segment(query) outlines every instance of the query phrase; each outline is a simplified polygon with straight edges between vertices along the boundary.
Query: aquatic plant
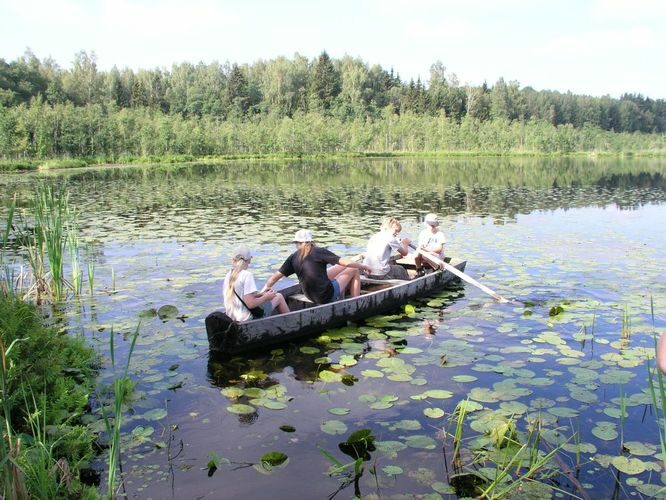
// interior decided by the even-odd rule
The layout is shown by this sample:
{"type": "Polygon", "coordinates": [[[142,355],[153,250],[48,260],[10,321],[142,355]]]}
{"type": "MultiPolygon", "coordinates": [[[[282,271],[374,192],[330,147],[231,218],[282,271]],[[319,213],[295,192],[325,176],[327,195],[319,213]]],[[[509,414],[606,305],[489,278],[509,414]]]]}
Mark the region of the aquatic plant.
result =
{"type": "MultiPolygon", "coordinates": [[[[114,397],[113,404],[113,416],[108,414],[104,404],[100,405],[106,431],[110,439],[107,484],[107,492],[108,498],[114,498],[116,491],[116,479],[119,468],[120,456],[120,431],[122,424],[122,407],[132,387],[132,383],[128,376],[129,368],[132,355],[138,337],[140,324],[138,324],[133,334],[128,353],[126,362],[121,376],[115,378],[113,382],[113,393],[114,397]]],[[[112,328],[109,335],[109,344],[111,364],[114,369],[116,368],[115,357],[114,333],[112,328]]]]}

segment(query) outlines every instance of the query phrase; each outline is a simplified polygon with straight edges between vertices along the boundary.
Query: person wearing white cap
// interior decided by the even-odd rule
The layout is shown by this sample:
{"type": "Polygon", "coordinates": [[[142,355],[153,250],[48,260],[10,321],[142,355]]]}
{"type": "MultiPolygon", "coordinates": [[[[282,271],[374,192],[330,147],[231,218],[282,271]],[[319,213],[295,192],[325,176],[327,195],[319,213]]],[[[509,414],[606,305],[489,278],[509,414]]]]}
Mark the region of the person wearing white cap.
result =
{"type": "Polygon", "coordinates": [[[289,276],[295,273],[299,280],[303,293],[316,304],[323,304],[335,301],[348,295],[354,297],[360,295],[360,276],[359,269],[370,271],[370,267],[364,264],[340,257],[325,248],[316,246],[311,230],[301,229],[295,233],[293,241],[298,249],[288,257],[279,269],[267,281],[264,288],[268,289],[284,276],[289,276]]]}
{"type": "Polygon", "coordinates": [[[426,254],[417,253],[415,257],[415,264],[417,272],[417,276],[423,275],[425,271],[422,265],[425,263],[431,268],[437,269],[439,266],[432,261],[428,259],[427,254],[430,254],[439,259],[444,259],[444,247],[446,240],[443,232],[438,229],[439,225],[439,221],[437,215],[433,213],[430,213],[425,216],[424,223],[425,228],[420,232],[418,242],[418,249],[426,254]]]}
{"type": "Polygon", "coordinates": [[[409,276],[405,268],[399,265],[391,264],[390,260],[395,251],[403,256],[407,255],[410,241],[407,237],[398,241],[397,236],[402,228],[400,223],[395,217],[389,217],[383,221],[380,231],[372,236],[368,242],[365,255],[364,262],[373,269],[369,277],[375,279],[395,279],[408,280],[409,276]]]}
{"type": "Polygon", "coordinates": [[[257,293],[257,288],[253,275],[247,270],[252,258],[251,251],[247,247],[241,246],[234,249],[232,253],[232,268],[226,275],[223,287],[225,312],[234,321],[246,321],[269,315],[275,310],[280,314],[290,311],[282,294],[276,292],[269,288],[265,288],[261,293],[257,293]]]}

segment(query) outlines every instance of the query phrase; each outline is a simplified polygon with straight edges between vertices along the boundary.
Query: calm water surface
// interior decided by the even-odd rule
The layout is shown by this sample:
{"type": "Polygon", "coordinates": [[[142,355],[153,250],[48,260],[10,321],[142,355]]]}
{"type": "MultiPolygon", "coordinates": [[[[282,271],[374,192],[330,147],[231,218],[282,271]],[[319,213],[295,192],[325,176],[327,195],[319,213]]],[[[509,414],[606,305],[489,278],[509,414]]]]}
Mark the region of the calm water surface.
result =
{"type": "Polygon", "coordinates": [[[666,217],[666,161],[657,159],[613,160],[477,160],[384,160],[291,164],[248,163],[163,167],[128,167],[21,176],[0,176],[4,200],[16,191],[23,206],[37,183],[65,184],[78,211],[82,239],[95,266],[94,293],[66,302],[64,327],[70,334],[84,336],[106,359],[99,387],[111,380],[108,336],[114,334],[118,359],[126,359],[130,335],[139,326],[140,334],[131,363],[131,376],[137,383],[135,401],[126,408],[122,457],[126,495],[132,498],[317,498],[354,496],[344,474],[328,476],[331,464],[322,449],[343,464],[353,461],[337,446],[356,430],[370,429],[377,440],[357,489],[363,497],[444,497],[457,493],[449,484],[462,471],[453,464],[454,407],[464,399],[471,402],[464,426],[460,467],[489,475],[493,462],[474,462],[479,449],[500,461],[488,435],[504,422],[514,422],[518,442],[525,443],[540,421],[540,450],[563,446],[553,467],[572,470],[576,482],[555,474],[551,483],[563,492],[600,498],[655,495],[666,482],[663,463],[658,454],[662,414],[651,405],[646,360],[654,355],[654,335],[666,327],[666,240],[662,222],[666,217]],[[393,215],[402,221],[404,234],[416,238],[425,212],[439,213],[448,241],[446,253],[468,259],[467,272],[499,293],[523,302],[501,304],[467,284],[410,303],[413,307],[268,352],[231,359],[209,358],[203,318],[221,305],[221,285],[233,246],[243,242],[256,252],[251,266],[262,283],[292,250],[291,237],[299,227],[312,228],[319,243],[346,257],[359,253],[384,216],[393,215]],[[289,463],[270,472],[251,466],[271,450],[287,454],[289,463]],[[179,318],[160,319],[151,312],[165,305],[177,306],[179,318]],[[207,463],[219,456],[220,467],[209,477],[207,463]],[[551,317],[551,308],[559,306],[565,311],[551,317]]]}

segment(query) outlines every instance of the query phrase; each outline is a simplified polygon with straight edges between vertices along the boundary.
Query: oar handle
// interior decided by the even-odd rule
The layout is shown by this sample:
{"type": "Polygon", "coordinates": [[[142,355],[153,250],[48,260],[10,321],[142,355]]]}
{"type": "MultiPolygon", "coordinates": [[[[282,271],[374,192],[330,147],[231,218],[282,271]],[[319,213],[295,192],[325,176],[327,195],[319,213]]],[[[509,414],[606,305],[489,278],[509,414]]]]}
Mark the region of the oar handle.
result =
{"type": "Polygon", "coordinates": [[[416,250],[416,252],[436,264],[441,268],[445,269],[463,280],[475,286],[491,296],[500,302],[509,302],[509,300],[498,294],[488,287],[480,283],[470,276],[444,261],[436,256],[425,252],[418,248],[412,243],[410,243],[410,247],[416,250]]]}

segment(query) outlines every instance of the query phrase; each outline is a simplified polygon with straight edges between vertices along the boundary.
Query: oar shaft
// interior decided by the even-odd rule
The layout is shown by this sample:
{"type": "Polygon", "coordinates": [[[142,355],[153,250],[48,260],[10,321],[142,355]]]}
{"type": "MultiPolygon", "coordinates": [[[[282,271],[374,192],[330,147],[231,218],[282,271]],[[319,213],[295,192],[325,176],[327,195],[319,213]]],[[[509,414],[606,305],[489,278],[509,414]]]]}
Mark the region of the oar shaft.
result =
{"type": "Polygon", "coordinates": [[[491,296],[500,302],[509,302],[509,300],[498,294],[488,287],[480,283],[470,276],[450,264],[447,263],[441,259],[433,255],[416,248],[413,244],[409,245],[415,249],[417,253],[431,261],[442,268],[447,270],[461,279],[475,286],[491,296]]]}

